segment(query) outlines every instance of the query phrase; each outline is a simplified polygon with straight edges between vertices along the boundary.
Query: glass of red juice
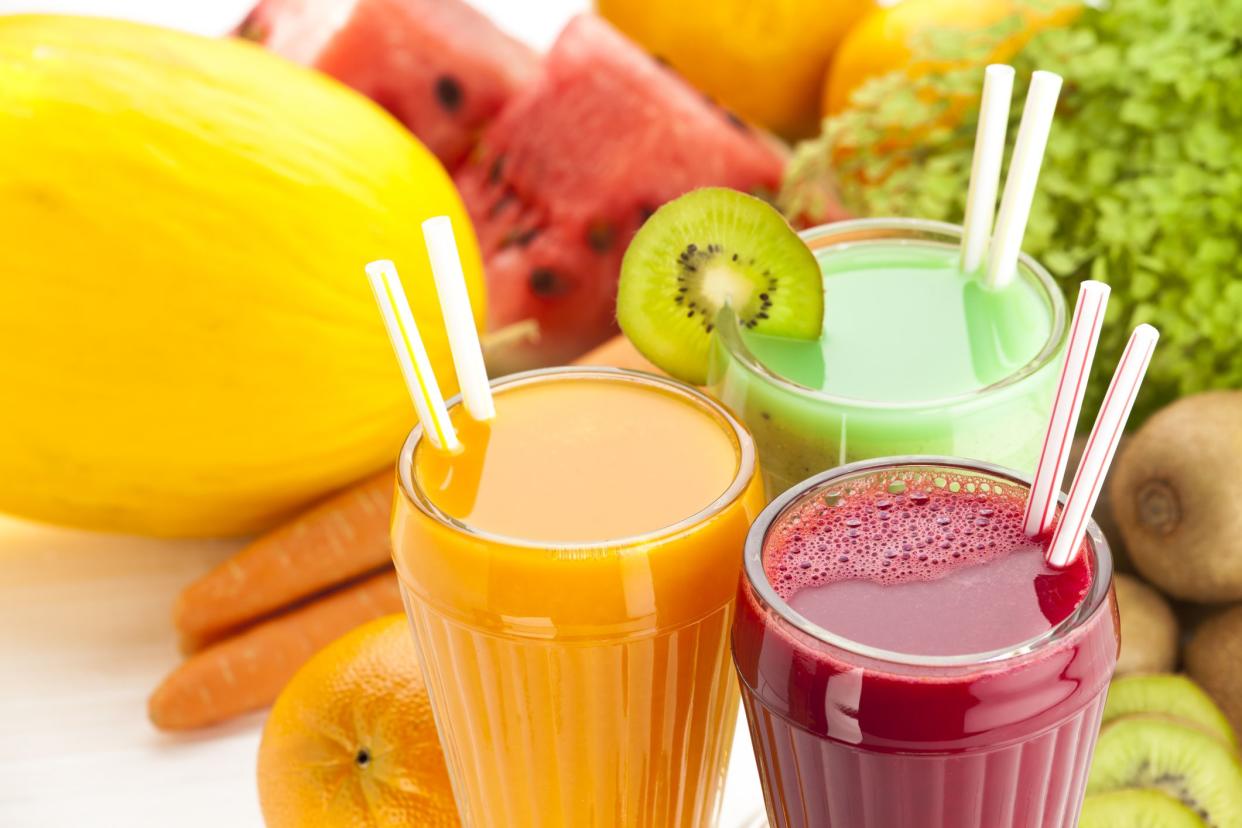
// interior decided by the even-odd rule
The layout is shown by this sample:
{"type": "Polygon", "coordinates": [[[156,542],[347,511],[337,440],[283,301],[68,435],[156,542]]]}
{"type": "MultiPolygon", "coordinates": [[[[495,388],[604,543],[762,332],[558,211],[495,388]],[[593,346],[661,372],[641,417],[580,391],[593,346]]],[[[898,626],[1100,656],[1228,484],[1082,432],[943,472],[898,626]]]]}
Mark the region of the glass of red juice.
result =
{"type": "Polygon", "coordinates": [[[749,531],[732,646],[771,825],[828,828],[1058,828],[1076,825],[1109,680],[1115,667],[1119,643],[1110,551],[1096,524],[1090,524],[1078,559],[1064,570],[1051,570],[1042,559],[1048,538],[1027,538],[1021,530],[1028,480],[999,466],[954,458],[904,457],[846,465],[799,483],[768,506],[749,531]]]}

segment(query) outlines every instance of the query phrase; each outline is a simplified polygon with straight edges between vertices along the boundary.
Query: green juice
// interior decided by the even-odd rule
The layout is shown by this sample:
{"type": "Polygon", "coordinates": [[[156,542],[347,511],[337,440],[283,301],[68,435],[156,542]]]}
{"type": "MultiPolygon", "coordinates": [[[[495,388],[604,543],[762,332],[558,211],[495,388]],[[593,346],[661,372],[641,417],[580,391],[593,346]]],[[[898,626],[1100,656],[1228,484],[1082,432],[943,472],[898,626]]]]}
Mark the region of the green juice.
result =
{"type": "Polygon", "coordinates": [[[1056,287],[1037,264],[1025,259],[1016,280],[994,291],[959,270],[957,240],[952,226],[910,221],[861,221],[829,226],[806,234],[824,273],[825,320],[819,340],[801,341],[760,335],[723,323],[713,351],[710,382],[717,395],[744,419],[756,437],[770,497],[811,475],[840,464],[882,456],[930,454],[976,458],[1030,474],[1039,449],[1063,349],[1064,303],[1056,287]]]}

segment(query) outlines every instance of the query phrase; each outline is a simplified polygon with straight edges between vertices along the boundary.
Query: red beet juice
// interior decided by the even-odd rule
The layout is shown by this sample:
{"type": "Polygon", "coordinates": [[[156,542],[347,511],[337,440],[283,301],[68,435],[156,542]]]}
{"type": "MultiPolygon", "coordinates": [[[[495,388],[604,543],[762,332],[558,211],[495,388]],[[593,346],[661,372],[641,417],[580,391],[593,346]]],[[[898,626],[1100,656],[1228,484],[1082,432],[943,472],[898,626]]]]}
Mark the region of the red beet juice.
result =
{"type": "Polygon", "coordinates": [[[1027,539],[1021,530],[1027,484],[1007,470],[972,461],[937,458],[907,458],[856,463],[812,478],[778,498],[751,527],[733,637],[734,655],[772,827],[834,828],[1062,828],[1076,825],[1106,692],[1117,658],[1118,639],[1109,550],[1093,523],[1076,562],[1060,571],[1043,563],[1047,539],[1027,539]]]}

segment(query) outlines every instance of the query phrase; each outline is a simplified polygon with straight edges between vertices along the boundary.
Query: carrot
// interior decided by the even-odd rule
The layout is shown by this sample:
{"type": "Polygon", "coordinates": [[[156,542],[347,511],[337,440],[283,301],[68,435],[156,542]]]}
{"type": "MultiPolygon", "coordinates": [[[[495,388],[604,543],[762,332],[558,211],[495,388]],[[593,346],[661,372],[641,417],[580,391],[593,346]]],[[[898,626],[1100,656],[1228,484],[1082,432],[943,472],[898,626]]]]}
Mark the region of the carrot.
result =
{"type": "Polygon", "coordinates": [[[402,609],[396,574],[387,571],[343,587],[328,596],[264,621],[189,658],[166,678],[148,700],[148,716],[162,730],[187,730],[206,726],[271,704],[297,669],[322,647],[364,622],[402,609]]]}
{"type": "Polygon", "coordinates": [[[185,647],[192,651],[246,624],[335,585],[374,570],[391,562],[389,519],[394,486],[394,472],[386,470],[318,504],[289,522],[264,534],[185,588],[174,605],[174,625],[185,647]]]}
{"type": "MultiPolygon", "coordinates": [[[[249,623],[386,564],[391,558],[389,524],[393,485],[393,473],[387,470],[344,491],[260,537],[184,589],[174,606],[174,623],[185,652],[194,652],[236,632],[249,623]]],[[[624,336],[617,336],[575,361],[579,364],[616,366],[652,371],[659,370],[642,357],[624,336]]]]}

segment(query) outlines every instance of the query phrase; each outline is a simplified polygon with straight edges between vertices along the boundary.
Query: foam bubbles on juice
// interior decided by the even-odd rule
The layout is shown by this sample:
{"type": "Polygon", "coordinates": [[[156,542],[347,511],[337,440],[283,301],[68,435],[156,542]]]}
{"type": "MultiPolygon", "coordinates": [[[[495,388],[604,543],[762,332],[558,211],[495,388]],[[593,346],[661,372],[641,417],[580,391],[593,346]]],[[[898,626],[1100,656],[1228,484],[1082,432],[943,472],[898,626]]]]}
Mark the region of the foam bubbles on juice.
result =
{"type": "Polygon", "coordinates": [[[853,480],[841,487],[823,490],[795,505],[771,528],[764,547],[764,567],[769,580],[785,601],[801,589],[848,579],[864,579],[886,584],[939,579],[955,568],[985,563],[1020,548],[1044,547],[1042,541],[1026,537],[1021,529],[1026,490],[949,472],[883,472],[853,480]]]}

